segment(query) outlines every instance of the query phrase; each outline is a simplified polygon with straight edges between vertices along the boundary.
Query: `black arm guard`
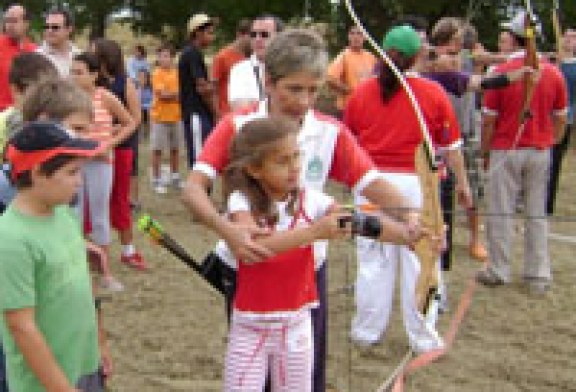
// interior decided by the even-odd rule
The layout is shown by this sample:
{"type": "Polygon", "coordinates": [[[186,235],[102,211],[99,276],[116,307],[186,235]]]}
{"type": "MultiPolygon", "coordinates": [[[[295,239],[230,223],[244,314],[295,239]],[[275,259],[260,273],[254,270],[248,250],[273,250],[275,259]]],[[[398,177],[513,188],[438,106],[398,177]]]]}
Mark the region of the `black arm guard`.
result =
{"type": "Polygon", "coordinates": [[[510,84],[510,80],[508,79],[507,75],[503,74],[499,75],[486,77],[484,77],[480,83],[480,85],[482,89],[493,89],[502,88],[507,86],[510,84]]]}

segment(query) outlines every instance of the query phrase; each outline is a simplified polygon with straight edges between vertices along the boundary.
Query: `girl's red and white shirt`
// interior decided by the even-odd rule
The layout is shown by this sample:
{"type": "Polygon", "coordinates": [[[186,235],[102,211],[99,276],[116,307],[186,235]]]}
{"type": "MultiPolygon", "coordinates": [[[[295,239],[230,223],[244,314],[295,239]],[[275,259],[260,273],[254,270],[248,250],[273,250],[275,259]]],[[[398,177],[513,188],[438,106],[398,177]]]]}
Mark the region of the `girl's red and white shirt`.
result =
{"type": "MultiPolygon", "coordinates": [[[[238,262],[238,274],[237,289],[234,306],[236,311],[241,312],[245,315],[253,315],[260,318],[264,314],[275,318],[286,316],[292,316],[299,311],[317,306],[317,291],[315,283],[315,262],[316,256],[313,243],[283,252],[261,262],[248,264],[238,262]]],[[[275,202],[278,213],[278,221],[272,229],[276,231],[284,231],[308,226],[314,221],[325,215],[334,202],[332,197],[312,189],[302,191],[299,199],[295,206],[295,213],[288,211],[289,201],[275,202]]],[[[240,192],[235,192],[230,195],[228,202],[228,214],[242,211],[247,212],[251,210],[250,203],[246,196],[240,192]]],[[[222,241],[221,245],[228,251],[226,244],[222,241]]]]}
{"type": "MultiPolygon", "coordinates": [[[[358,144],[354,137],[344,125],[332,117],[322,114],[313,110],[309,110],[304,117],[298,139],[302,154],[302,168],[300,185],[308,189],[323,190],[328,178],[346,184],[355,193],[361,194],[365,187],[380,177],[380,173],[376,169],[371,159],[358,144]]],[[[221,120],[208,137],[199,156],[192,170],[200,172],[212,179],[216,178],[225,168],[229,162],[229,149],[234,136],[246,122],[258,118],[266,117],[268,113],[268,101],[261,101],[251,109],[237,113],[233,113],[226,116],[221,120]]],[[[316,243],[316,267],[319,268],[326,258],[327,248],[326,242],[316,243]]],[[[220,245],[216,251],[225,262],[234,268],[235,264],[234,259],[219,251],[220,245]]]]}

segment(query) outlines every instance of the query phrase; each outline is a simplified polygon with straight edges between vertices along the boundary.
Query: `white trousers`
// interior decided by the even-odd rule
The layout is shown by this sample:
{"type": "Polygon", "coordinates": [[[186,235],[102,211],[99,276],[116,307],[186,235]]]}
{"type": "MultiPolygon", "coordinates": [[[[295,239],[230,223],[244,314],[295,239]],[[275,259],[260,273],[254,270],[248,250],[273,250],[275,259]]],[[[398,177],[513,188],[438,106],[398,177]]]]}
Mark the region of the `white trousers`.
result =
{"type": "Polygon", "coordinates": [[[263,392],[266,377],[270,368],[272,387],[272,392],[312,392],[313,342],[311,314],[308,309],[293,318],[277,322],[252,319],[233,313],[229,335],[229,339],[225,362],[224,392],[263,392]]]}
{"type": "MultiPolygon", "coordinates": [[[[417,281],[420,271],[420,264],[416,255],[405,246],[394,245],[364,238],[357,238],[357,257],[358,261],[356,285],[355,284],[356,313],[352,321],[351,338],[361,344],[372,344],[377,342],[385,331],[388,325],[392,309],[396,278],[398,266],[401,265],[401,305],[403,313],[404,324],[411,347],[418,352],[423,352],[438,348],[442,345],[442,341],[435,329],[436,313],[435,308],[430,316],[424,317],[417,307],[415,291],[417,281]]],[[[422,197],[420,184],[417,176],[413,174],[383,173],[384,178],[395,185],[409,201],[412,208],[420,208],[422,204],[422,197]]],[[[366,201],[362,196],[356,196],[356,203],[360,204],[366,201]]]]}
{"type": "Polygon", "coordinates": [[[100,160],[90,160],[83,165],[83,184],[81,189],[78,194],[78,203],[76,209],[82,223],[85,219],[85,202],[88,205],[91,229],[91,238],[94,243],[101,246],[105,246],[110,245],[111,241],[110,212],[110,200],[113,183],[113,163],[100,160]]]}

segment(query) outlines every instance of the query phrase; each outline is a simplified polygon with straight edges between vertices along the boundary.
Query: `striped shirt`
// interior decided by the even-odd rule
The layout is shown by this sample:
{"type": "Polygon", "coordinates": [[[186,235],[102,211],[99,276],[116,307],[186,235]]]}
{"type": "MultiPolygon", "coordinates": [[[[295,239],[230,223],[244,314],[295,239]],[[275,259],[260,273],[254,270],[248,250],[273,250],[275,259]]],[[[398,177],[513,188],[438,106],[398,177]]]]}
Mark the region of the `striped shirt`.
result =
{"type": "Polygon", "coordinates": [[[96,90],[93,99],[93,106],[94,114],[93,125],[88,134],[84,136],[89,139],[101,142],[107,142],[112,138],[113,126],[113,118],[103,101],[103,96],[105,89],[99,87],[96,90]]]}

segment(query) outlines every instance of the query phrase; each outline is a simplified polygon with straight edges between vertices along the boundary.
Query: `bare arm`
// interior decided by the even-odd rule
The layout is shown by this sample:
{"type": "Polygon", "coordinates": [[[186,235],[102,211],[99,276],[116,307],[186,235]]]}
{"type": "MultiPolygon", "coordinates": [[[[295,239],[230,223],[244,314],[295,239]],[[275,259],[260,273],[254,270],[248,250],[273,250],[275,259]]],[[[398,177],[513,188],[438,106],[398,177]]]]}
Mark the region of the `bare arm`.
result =
{"type": "Polygon", "coordinates": [[[102,370],[105,377],[111,377],[113,370],[113,366],[112,357],[108,345],[108,341],[106,331],[105,332],[103,317],[101,308],[98,305],[97,310],[98,336],[99,347],[101,359],[102,370]]]}
{"type": "Polygon", "coordinates": [[[209,228],[214,231],[226,241],[236,258],[248,261],[257,261],[271,256],[273,254],[269,250],[253,241],[252,236],[265,234],[269,231],[253,226],[248,227],[236,225],[231,222],[227,219],[219,214],[209,197],[209,190],[212,185],[211,179],[205,175],[197,171],[191,171],[186,182],[183,194],[183,202],[198,220],[209,228]]]}
{"type": "Polygon", "coordinates": [[[340,95],[345,95],[350,94],[351,90],[347,84],[343,82],[345,71],[345,60],[347,51],[345,50],[339,54],[329,66],[327,72],[326,82],[329,87],[334,90],[334,92],[340,95]]]}
{"type": "Polygon", "coordinates": [[[26,308],[15,310],[5,311],[4,316],[8,329],[27,364],[38,379],[47,392],[79,392],[70,383],[56,361],[54,356],[37,326],[35,320],[35,312],[34,308],[26,308]]]}
{"type": "Polygon", "coordinates": [[[218,106],[217,101],[216,90],[213,83],[205,79],[196,79],[196,88],[199,94],[204,102],[208,107],[215,117],[218,117],[218,106]]]}
{"type": "Polygon", "coordinates": [[[455,149],[446,151],[446,157],[447,163],[454,173],[456,177],[456,183],[455,188],[460,205],[468,209],[473,208],[473,201],[469,185],[466,171],[463,157],[460,149],[455,149]]]}
{"type": "Polygon", "coordinates": [[[103,96],[103,100],[106,108],[110,113],[120,124],[118,125],[110,143],[112,148],[118,145],[128,138],[136,129],[136,122],[128,111],[120,101],[112,93],[106,92],[103,96]]]}
{"type": "Polygon", "coordinates": [[[346,84],[339,80],[331,77],[328,77],[326,80],[327,85],[332,89],[338,94],[345,95],[350,94],[351,90],[346,84]]]}
{"type": "Polygon", "coordinates": [[[160,100],[170,102],[177,101],[179,98],[179,93],[177,92],[171,92],[167,90],[158,90],[156,93],[158,96],[160,100]]]}
{"type": "Polygon", "coordinates": [[[396,220],[400,221],[404,219],[406,213],[410,207],[409,203],[396,186],[382,178],[378,178],[366,186],[362,193],[372,203],[378,206],[389,215],[396,220]]]}
{"type": "Polygon", "coordinates": [[[141,122],[142,111],[141,110],[141,105],[138,92],[134,83],[131,79],[127,79],[126,84],[126,107],[128,111],[135,123],[135,128],[139,126],[141,122]]]}
{"type": "Polygon", "coordinates": [[[492,139],[494,133],[496,120],[496,116],[484,114],[482,116],[481,141],[481,151],[482,155],[488,154],[490,150],[490,146],[492,139]]]}
{"type": "MultiPolygon", "coordinates": [[[[351,236],[351,226],[343,227],[338,224],[339,219],[350,215],[350,213],[334,211],[315,221],[309,226],[296,228],[289,230],[275,231],[265,236],[256,237],[253,241],[265,247],[274,253],[279,253],[302,246],[310,244],[317,240],[343,238],[351,236]]],[[[230,218],[233,222],[249,225],[257,225],[251,213],[247,211],[243,211],[232,214],[230,218]]]]}
{"type": "Polygon", "coordinates": [[[159,84],[154,86],[153,92],[154,94],[159,100],[167,102],[171,102],[179,100],[180,95],[178,91],[172,91],[166,88],[166,86],[162,84],[159,84]]]}
{"type": "Polygon", "coordinates": [[[567,116],[566,114],[554,114],[552,117],[553,122],[554,142],[556,144],[560,143],[562,140],[564,136],[566,130],[567,116]]]}
{"type": "Polygon", "coordinates": [[[489,52],[485,51],[473,51],[473,57],[474,63],[486,66],[487,65],[499,64],[507,60],[508,56],[504,54],[494,53],[489,52]]]}
{"type": "Polygon", "coordinates": [[[382,226],[382,231],[379,240],[385,242],[390,242],[398,244],[412,244],[420,234],[418,228],[409,227],[408,222],[412,225],[417,224],[418,216],[416,211],[410,209],[410,206],[407,201],[397,188],[392,184],[382,179],[378,179],[373,181],[366,187],[362,193],[370,202],[380,207],[385,212],[380,218],[382,226]]]}

